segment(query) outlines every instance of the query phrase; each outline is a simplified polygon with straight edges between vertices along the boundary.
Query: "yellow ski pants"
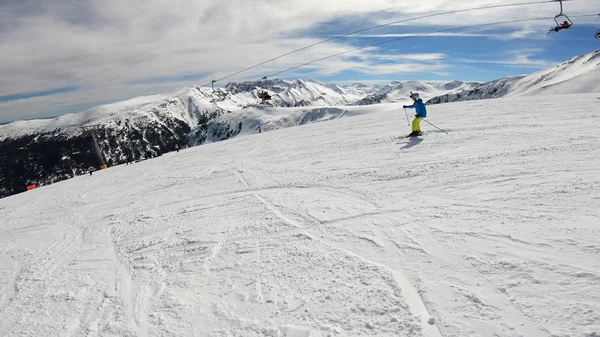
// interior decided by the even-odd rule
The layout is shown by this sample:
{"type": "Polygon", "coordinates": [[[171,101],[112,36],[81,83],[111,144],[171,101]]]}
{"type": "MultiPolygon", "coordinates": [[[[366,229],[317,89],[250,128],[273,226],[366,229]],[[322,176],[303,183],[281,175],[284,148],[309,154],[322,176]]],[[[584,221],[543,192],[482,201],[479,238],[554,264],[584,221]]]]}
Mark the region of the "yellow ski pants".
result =
{"type": "Polygon", "coordinates": [[[420,125],[420,124],[423,119],[424,118],[418,117],[414,119],[412,123],[412,131],[421,132],[420,125]]]}

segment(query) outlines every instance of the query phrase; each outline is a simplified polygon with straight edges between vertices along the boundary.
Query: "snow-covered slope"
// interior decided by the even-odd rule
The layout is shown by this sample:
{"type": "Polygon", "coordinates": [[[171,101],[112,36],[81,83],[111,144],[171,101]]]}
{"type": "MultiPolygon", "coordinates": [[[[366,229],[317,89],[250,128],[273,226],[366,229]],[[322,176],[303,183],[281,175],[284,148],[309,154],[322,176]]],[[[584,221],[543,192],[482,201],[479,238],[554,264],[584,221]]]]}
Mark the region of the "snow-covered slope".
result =
{"type": "Polygon", "coordinates": [[[411,92],[418,92],[423,99],[425,100],[442,95],[466,90],[470,90],[481,84],[474,82],[464,82],[458,81],[446,82],[414,81],[407,81],[403,82],[395,81],[375,92],[357,102],[356,105],[369,105],[383,103],[394,103],[406,101],[411,92]]]}
{"type": "MultiPolygon", "coordinates": [[[[206,131],[192,138],[192,143],[199,144],[224,140],[240,134],[245,134],[260,133],[312,123],[325,121],[346,116],[348,110],[343,107],[326,107],[316,108],[312,107],[283,109],[264,105],[251,107],[221,116],[208,124],[206,131]]],[[[197,135],[193,131],[192,134],[197,135]]]]}
{"type": "Polygon", "coordinates": [[[600,93],[600,49],[590,53],[574,57],[552,68],[537,72],[530,75],[504,78],[485,83],[472,89],[462,90],[458,92],[446,94],[431,99],[429,103],[437,103],[516,96],[521,95],[549,95],[583,93],[600,93]]]}
{"type": "Polygon", "coordinates": [[[363,98],[369,95],[374,94],[378,92],[383,88],[379,85],[368,86],[364,84],[360,83],[355,83],[350,85],[340,85],[339,87],[343,89],[346,93],[354,95],[363,98]]]}
{"type": "Polygon", "coordinates": [[[349,109],[343,106],[335,107],[313,107],[279,108],[266,105],[250,106],[244,109],[217,117],[203,128],[197,128],[191,132],[190,141],[194,144],[201,144],[225,140],[236,136],[266,132],[308,124],[332,120],[335,119],[369,113],[371,109],[349,109]]]}
{"type": "Polygon", "coordinates": [[[292,82],[276,79],[275,80],[255,81],[251,82],[231,83],[219,90],[230,93],[236,97],[243,97],[247,104],[238,104],[238,107],[246,107],[249,105],[256,105],[258,102],[257,95],[259,90],[264,90],[268,91],[272,98],[269,102],[270,106],[287,107],[312,106],[341,106],[350,104],[362,98],[372,91],[369,87],[352,86],[347,89],[334,84],[330,84],[308,79],[300,79],[292,82]]]}
{"type": "Polygon", "coordinates": [[[131,165],[115,167],[0,200],[0,335],[4,337],[29,336],[271,336],[301,337],[416,336],[504,337],[597,336],[600,330],[600,247],[598,202],[600,198],[600,144],[596,130],[600,127],[597,95],[514,98],[431,106],[429,121],[450,131],[446,135],[424,124],[426,136],[409,140],[396,138],[409,132],[399,104],[347,107],[348,113],[358,116],[246,136],[185,150],[131,165]],[[482,108],[494,114],[479,114],[482,108]]]}
{"type": "Polygon", "coordinates": [[[596,93],[600,92],[600,49],[591,53],[575,57],[550,69],[538,72],[531,75],[527,76],[513,86],[513,95],[519,94],[534,95],[542,94],[547,95],[567,94],[576,93],[596,93]]]}

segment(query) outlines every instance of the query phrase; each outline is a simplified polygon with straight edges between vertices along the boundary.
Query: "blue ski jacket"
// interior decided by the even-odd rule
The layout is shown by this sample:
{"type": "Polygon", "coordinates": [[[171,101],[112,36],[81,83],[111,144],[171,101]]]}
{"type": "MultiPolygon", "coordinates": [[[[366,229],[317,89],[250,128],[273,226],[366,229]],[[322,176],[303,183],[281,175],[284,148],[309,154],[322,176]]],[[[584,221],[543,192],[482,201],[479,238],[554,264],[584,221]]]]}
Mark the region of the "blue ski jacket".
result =
{"type": "Polygon", "coordinates": [[[427,112],[426,107],[422,100],[419,100],[414,104],[410,106],[407,106],[407,108],[415,108],[417,116],[424,118],[428,117],[427,116],[427,112]]]}

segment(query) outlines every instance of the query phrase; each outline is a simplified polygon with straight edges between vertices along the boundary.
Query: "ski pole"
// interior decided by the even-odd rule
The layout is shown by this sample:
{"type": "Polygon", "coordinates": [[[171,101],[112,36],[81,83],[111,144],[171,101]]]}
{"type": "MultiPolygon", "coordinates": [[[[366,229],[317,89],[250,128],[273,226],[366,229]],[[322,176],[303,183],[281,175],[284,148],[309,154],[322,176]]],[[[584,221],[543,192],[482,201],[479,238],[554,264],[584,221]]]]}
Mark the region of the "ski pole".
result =
{"type": "Polygon", "coordinates": [[[404,108],[407,120],[408,125],[410,128],[411,124],[410,126],[410,121],[408,115],[407,110],[408,109],[404,108]]]}
{"type": "Polygon", "coordinates": [[[431,123],[424,119],[422,120],[429,124],[441,131],[447,134],[449,133],[443,130],[431,123]]]}

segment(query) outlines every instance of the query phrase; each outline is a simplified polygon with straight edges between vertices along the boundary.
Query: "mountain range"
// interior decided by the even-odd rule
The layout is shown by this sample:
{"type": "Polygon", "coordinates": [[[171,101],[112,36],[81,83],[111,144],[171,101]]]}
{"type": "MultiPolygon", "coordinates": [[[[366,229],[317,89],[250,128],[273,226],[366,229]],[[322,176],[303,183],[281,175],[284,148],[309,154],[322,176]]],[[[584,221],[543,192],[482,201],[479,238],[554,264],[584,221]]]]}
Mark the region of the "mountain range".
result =
{"type": "Polygon", "coordinates": [[[505,78],[485,83],[454,81],[449,82],[431,81],[395,81],[385,85],[368,86],[363,84],[339,85],[307,79],[288,81],[278,79],[230,83],[220,88],[192,87],[161,94],[134,98],[126,101],[100,106],[81,112],[63,115],[55,118],[12,122],[0,126],[0,197],[24,191],[28,184],[44,185],[85,173],[99,166],[91,135],[96,136],[103,160],[110,166],[148,158],[155,153],[169,152],[179,148],[228,139],[237,135],[257,133],[348,116],[345,106],[370,105],[384,103],[411,102],[408,97],[411,91],[417,91],[428,104],[523,95],[600,92],[600,49],[591,53],[575,57],[552,68],[529,75],[505,78]],[[271,100],[263,103],[256,97],[260,89],[270,92],[271,100]]]}

